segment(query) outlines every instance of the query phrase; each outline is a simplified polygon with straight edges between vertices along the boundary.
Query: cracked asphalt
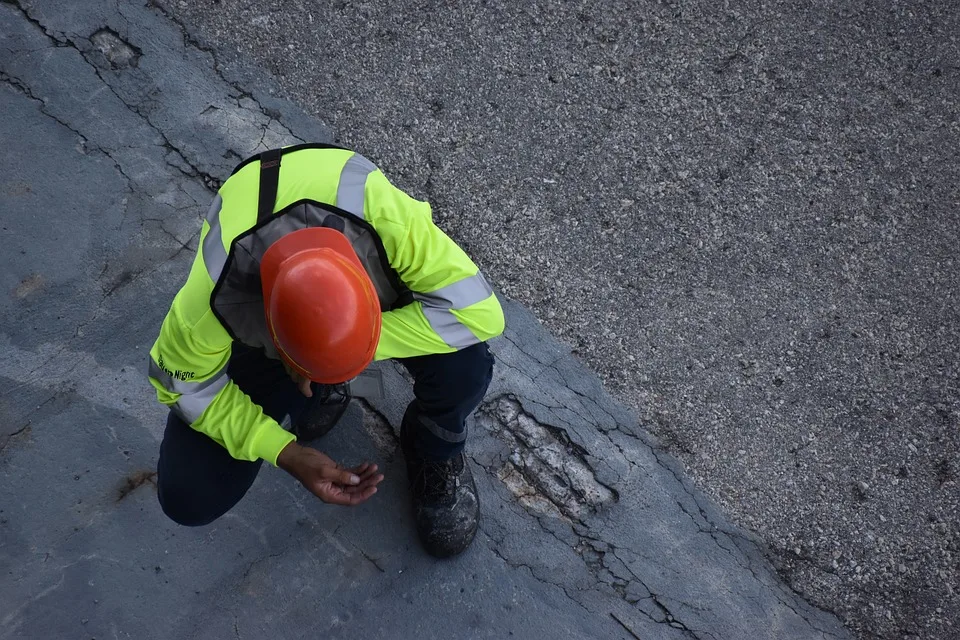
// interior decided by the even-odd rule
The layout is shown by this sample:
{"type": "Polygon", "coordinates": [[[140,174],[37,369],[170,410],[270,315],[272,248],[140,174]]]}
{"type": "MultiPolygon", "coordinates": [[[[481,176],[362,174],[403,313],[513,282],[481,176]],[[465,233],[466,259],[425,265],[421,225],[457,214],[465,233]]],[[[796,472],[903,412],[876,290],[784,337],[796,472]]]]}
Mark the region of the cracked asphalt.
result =
{"type": "Polygon", "coordinates": [[[791,5],[761,6],[486,4],[455,10],[410,3],[389,8],[339,2],[324,16],[305,3],[283,2],[266,14],[253,3],[57,3],[0,2],[0,133],[10,146],[0,172],[4,251],[0,389],[0,637],[183,636],[447,637],[776,638],[849,637],[831,610],[859,637],[951,638],[957,621],[956,356],[956,65],[955,15],[944,5],[838,6],[830,15],[791,5]],[[505,292],[530,308],[565,344],[556,342],[519,302],[507,302],[508,333],[494,345],[501,368],[472,430],[470,450],[485,507],[483,529],[472,551],[449,565],[428,560],[414,541],[393,431],[410,393],[401,371],[386,365],[387,400],[357,405],[322,446],[338,458],[380,457],[389,475],[374,508],[342,512],[320,506],[280,473],[265,473],[240,507],[210,529],[185,531],[161,519],[150,478],[163,419],[142,376],[145,351],[192,258],[200,216],[237,159],[279,144],[336,137],[372,157],[401,186],[434,202],[439,223],[467,247],[505,292]]]}
{"type": "Polygon", "coordinates": [[[386,4],[343,1],[324,8],[298,0],[284,0],[268,8],[244,0],[198,3],[160,1],[227,68],[237,60],[253,60],[277,79],[282,93],[334,128],[337,139],[370,155],[401,186],[433,202],[439,223],[467,248],[504,292],[532,308],[545,325],[587,363],[733,519],[762,538],[784,580],[816,604],[835,611],[862,638],[955,638],[960,620],[960,491],[957,484],[960,437],[958,165],[960,24],[956,3],[946,1],[801,3],[787,2],[487,2],[450,6],[412,0],[386,4]]]}
{"type": "Polygon", "coordinates": [[[482,529],[472,550],[452,562],[438,563],[424,555],[415,539],[394,428],[412,393],[399,367],[384,365],[386,400],[357,403],[322,447],[337,459],[377,458],[388,476],[371,508],[336,511],[303,494],[288,476],[267,470],[241,505],[210,528],[185,530],[164,519],[156,506],[154,471],[164,416],[143,376],[143,361],[153,335],[193,256],[201,213],[235,158],[291,141],[329,138],[329,130],[272,94],[255,70],[219,70],[209,54],[157,9],[130,3],[89,3],[69,11],[51,2],[1,3],[0,133],[12,146],[0,165],[4,288],[0,360],[0,572],[0,637],[101,637],[305,637],[587,637],[718,638],[770,633],[782,638],[848,637],[836,618],[806,603],[778,579],[753,537],[729,524],[589,372],[517,303],[505,301],[509,330],[494,346],[501,368],[473,430],[470,450],[485,507],[482,529]]]}

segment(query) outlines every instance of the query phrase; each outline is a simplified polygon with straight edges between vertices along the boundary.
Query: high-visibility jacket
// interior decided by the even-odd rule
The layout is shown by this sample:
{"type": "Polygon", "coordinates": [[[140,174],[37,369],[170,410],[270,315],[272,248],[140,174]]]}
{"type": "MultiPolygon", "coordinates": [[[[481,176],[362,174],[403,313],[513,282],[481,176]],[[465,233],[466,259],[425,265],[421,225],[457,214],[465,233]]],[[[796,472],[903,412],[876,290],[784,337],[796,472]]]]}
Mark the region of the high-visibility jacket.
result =
{"type": "Polygon", "coordinates": [[[258,262],[268,246],[283,234],[310,226],[328,226],[345,233],[375,285],[381,305],[382,325],[375,360],[452,352],[499,335],[505,327],[501,304],[471,258],[433,223],[430,206],[396,189],[370,161],[351,151],[325,145],[299,145],[283,149],[272,208],[257,201],[270,191],[261,184],[261,176],[271,164],[263,153],[240,164],[220,189],[202,225],[198,251],[186,282],[176,295],[150,352],[149,378],[161,402],[171,407],[184,421],[224,446],[235,459],[248,460],[264,459],[275,465],[280,451],[295,438],[271,418],[229,379],[227,368],[234,340],[264,349],[268,357],[278,357],[266,328],[258,262]]]}

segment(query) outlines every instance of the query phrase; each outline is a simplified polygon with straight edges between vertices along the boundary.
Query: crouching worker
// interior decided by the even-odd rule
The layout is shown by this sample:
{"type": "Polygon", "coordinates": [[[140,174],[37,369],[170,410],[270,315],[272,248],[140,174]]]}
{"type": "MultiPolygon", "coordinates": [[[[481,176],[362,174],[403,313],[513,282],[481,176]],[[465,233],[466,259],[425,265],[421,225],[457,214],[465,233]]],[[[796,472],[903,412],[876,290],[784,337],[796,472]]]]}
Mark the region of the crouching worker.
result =
{"type": "Polygon", "coordinates": [[[158,463],[158,496],[163,511],[180,525],[203,526],[217,519],[237,504],[254,482],[263,460],[286,470],[325,503],[356,506],[372,497],[383,477],[372,462],[346,469],[321,452],[296,442],[297,425],[309,423],[317,395],[362,373],[373,360],[398,359],[413,376],[415,400],[407,407],[400,430],[419,538],[428,552],[440,558],[461,553],[475,537],[479,513],[476,487],[463,452],[466,437],[465,420],[479,405],[491,380],[493,361],[485,341],[504,331],[503,309],[471,258],[432,223],[430,206],[397,190],[371,162],[354,152],[325,145],[306,144],[265,152],[240,164],[220,189],[202,225],[199,248],[189,276],[175,298],[150,353],[149,376],[161,402],[170,407],[158,463]]]}

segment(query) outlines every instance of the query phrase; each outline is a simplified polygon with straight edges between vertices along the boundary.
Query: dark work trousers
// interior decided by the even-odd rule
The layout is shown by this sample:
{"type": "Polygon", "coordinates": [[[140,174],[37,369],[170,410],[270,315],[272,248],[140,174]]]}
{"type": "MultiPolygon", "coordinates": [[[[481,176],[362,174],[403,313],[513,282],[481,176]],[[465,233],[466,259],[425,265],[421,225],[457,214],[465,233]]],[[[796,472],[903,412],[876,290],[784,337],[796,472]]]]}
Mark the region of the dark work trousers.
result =
{"type": "MultiPolygon", "coordinates": [[[[222,445],[192,428],[171,411],[168,416],[158,463],[158,497],[164,513],[180,524],[188,526],[206,525],[223,515],[239,502],[253,483],[263,461],[244,461],[233,458],[222,445]]],[[[462,452],[466,436],[465,420],[479,405],[492,378],[493,358],[484,342],[452,353],[400,359],[414,378],[414,399],[405,414],[402,427],[419,455],[429,460],[445,460],[462,452]]],[[[261,351],[235,343],[228,369],[231,378],[267,415],[281,423],[288,414],[293,424],[309,406],[310,400],[302,396],[279,361],[266,358],[261,351]]]]}

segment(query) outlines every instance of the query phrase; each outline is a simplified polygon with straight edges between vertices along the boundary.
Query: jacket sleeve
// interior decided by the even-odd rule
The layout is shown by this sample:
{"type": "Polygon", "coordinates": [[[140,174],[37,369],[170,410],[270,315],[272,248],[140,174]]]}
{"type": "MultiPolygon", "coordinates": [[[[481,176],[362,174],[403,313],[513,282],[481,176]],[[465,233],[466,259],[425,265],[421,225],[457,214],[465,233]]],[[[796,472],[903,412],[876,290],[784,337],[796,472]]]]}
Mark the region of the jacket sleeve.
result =
{"type": "Polygon", "coordinates": [[[429,205],[415,200],[395,189],[393,197],[404,201],[395,205],[410,213],[399,231],[382,235],[391,264],[403,282],[414,294],[414,302],[404,307],[383,314],[380,340],[376,354],[376,360],[452,352],[500,335],[504,329],[503,311],[497,297],[479,269],[461,248],[433,223],[429,205]]]}
{"type": "Polygon", "coordinates": [[[178,295],[163,322],[160,333],[150,352],[149,371],[150,382],[156,388],[159,401],[167,405],[191,427],[205,434],[226,448],[233,458],[252,461],[262,458],[275,465],[280,451],[295,438],[261,410],[227,375],[232,343],[210,309],[193,325],[184,320],[181,308],[188,290],[186,286],[178,295]]]}

